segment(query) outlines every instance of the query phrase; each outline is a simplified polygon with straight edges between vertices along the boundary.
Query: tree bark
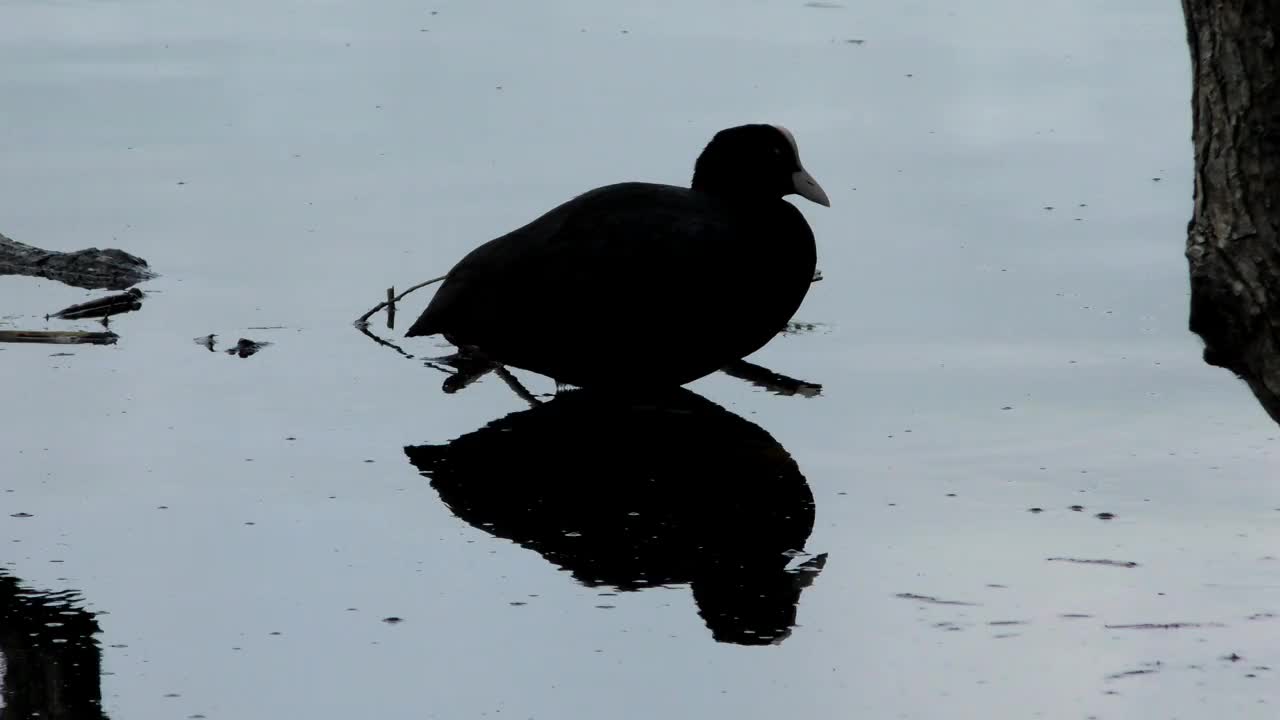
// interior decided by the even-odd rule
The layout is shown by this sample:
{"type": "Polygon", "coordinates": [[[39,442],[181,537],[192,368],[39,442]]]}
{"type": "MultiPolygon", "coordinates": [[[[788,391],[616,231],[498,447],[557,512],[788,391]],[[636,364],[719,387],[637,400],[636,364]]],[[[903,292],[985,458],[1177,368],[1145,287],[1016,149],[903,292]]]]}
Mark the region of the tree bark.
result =
{"type": "Polygon", "coordinates": [[[1280,34],[1280,0],[1183,0],[1193,76],[1193,136],[1195,152],[1194,212],[1189,224],[1186,253],[1190,272],[1190,329],[1205,341],[1204,361],[1231,370],[1247,381],[1267,411],[1280,423],[1280,77],[1277,38],[1280,34]]]}

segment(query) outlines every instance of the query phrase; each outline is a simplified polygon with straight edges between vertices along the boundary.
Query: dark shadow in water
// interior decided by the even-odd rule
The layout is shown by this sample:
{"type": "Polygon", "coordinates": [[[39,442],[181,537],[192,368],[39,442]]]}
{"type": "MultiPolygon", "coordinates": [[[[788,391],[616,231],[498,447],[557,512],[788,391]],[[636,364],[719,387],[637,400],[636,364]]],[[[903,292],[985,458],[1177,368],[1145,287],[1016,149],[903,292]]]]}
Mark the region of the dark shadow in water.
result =
{"type": "Polygon", "coordinates": [[[798,597],[825,563],[825,554],[796,565],[814,524],[814,498],[795,461],[768,431],[683,388],[657,399],[634,403],[588,391],[569,391],[535,407],[506,416],[446,444],[405,447],[407,457],[431,483],[454,514],[471,525],[534,550],[587,585],[629,591],[674,584],[690,584],[700,614],[717,641],[751,645],[775,643],[787,638],[796,623],[798,597]]]}
{"type": "Polygon", "coordinates": [[[106,717],[101,708],[101,650],[95,636],[100,630],[94,614],[79,607],[80,597],[72,592],[41,592],[24,588],[16,579],[0,570],[0,653],[3,657],[3,706],[0,710],[0,720],[39,718],[62,720],[102,720],[106,717]]]}

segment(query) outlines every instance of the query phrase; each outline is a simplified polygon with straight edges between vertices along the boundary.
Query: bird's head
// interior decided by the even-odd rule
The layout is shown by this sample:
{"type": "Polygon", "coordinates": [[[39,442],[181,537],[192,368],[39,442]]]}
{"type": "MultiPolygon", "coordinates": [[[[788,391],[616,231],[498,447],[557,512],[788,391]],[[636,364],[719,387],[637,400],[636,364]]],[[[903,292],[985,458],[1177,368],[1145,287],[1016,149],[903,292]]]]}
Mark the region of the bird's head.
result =
{"type": "Polygon", "coordinates": [[[749,124],[721,130],[713,137],[697,159],[691,185],[693,189],[733,198],[776,198],[796,194],[823,206],[831,206],[827,194],[801,163],[795,136],[781,125],[749,124]]]}

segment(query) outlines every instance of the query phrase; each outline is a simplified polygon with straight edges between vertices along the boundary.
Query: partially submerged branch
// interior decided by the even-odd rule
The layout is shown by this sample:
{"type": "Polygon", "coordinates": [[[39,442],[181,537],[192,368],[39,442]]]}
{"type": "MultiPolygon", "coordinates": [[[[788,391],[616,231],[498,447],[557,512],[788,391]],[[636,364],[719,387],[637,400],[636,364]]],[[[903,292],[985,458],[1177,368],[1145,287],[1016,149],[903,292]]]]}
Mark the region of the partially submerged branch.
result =
{"type": "Polygon", "coordinates": [[[54,331],[0,330],[0,342],[19,343],[72,344],[95,344],[99,345],[114,344],[118,341],[119,336],[112,332],[54,331]]]}
{"type": "Polygon", "coordinates": [[[444,280],[446,276],[442,276],[420,283],[409,288],[398,295],[391,296],[392,288],[388,288],[388,299],[376,305],[357,319],[355,323],[358,326],[367,324],[369,320],[375,313],[384,308],[390,308],[389,312],[388,327],[391,327],[393,321],[394,307],[394,303],[398,302],[411,293],[421,288],[444,280]]]}
{"type": "Polygon", "coordinates": [[[89,289],[122,290],[155,277],[145,260],[120,250],[91,248],[70,252],[50,251],[21,243],[0,234],[0,275],[23,275],[51,279],[71,286],[89,289]]]}
{"type": "Polygon", "coordinates": [[[144,296],[143,292],[136,288],[132,288],[127,292],[69,306],[46,317],[69,320],[89,318],[104,319],[110,316],[139,310],[142,306],[141,300],[144,296]]]}

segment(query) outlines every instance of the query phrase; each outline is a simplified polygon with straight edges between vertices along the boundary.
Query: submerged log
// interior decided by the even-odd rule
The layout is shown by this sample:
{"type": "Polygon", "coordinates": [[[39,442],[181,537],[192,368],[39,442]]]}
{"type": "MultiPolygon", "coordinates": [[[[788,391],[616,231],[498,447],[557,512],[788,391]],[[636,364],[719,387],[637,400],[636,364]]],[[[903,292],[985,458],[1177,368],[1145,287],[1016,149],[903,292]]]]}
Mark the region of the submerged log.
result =
{"type": "Polygon", "coordinates": [[[0,342],[17,343],[74,344],[96,344],[100,345],[115,344],[120,337],[112,332],[9,330],[0,330],[0,342]]]}
{"type": "Polygon", "coordinates": [[[1192,107],[1195,166],[1194,212],[1188,227],[1186,254],[1190,273],[1190,329],[1204,340],[1204,361],[1234,372],[1247,382],[1271,417],[1280,423],[1280,62],[1280,2],[1247,2],[1243,0],[1182,0],[1192,65],[1193,93],[1192,107]]]}
{"type": "Polygon", "coordinates": [[[123,290],[156,276],[145,260],[118,249],[89,248],[72,252],[49,251],[21,243],[0,234],[0,275],[21,275],[51,279],[71,286],[89,289],[123,290]]]}

